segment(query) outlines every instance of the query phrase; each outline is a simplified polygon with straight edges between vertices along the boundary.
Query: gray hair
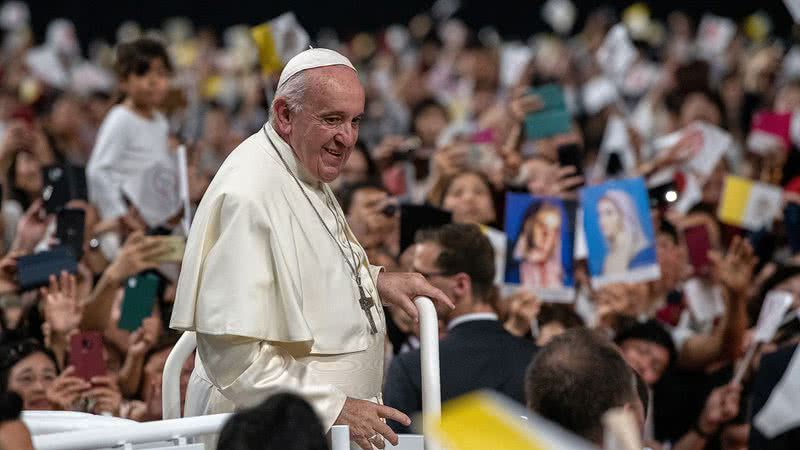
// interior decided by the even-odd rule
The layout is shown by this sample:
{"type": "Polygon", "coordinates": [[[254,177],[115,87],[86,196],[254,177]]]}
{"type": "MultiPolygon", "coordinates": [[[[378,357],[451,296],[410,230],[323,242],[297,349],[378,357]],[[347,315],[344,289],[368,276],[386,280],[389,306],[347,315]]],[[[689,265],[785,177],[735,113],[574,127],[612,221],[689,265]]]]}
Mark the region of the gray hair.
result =
{"type": "Polygon", "coordinates": [[[292,76],[277,88],[274,98],[270,107],[270,113],[269,122],[274,128],[276,124],[275,103],[279,98],[284,99],[290,112],[295,113],[302,110],[302,101],[309,85],[306,71],[300,71],[292,76]]]}

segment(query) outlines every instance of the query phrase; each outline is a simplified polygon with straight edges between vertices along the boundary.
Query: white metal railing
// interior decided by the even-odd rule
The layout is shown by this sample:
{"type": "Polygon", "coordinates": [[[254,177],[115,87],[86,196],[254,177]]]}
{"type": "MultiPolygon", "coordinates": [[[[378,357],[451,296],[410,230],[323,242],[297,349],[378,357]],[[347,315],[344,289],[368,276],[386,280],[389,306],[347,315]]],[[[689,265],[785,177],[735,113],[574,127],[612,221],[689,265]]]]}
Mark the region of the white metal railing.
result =
{"type": "MultiPolygon", "coordinates": [[[[164,420],[141,423],[120,419],[69,412],[25,413],[24,420],[33,431],[34,447],[38,450],[60,450],[109,448],[123,446],[126,450],[143,443],[166,442],[165,448],[199,448],[187,444],[187,438],[207,434],[218,433],[231,414],[221,414],[181,418],[180,389],[180,376],[183,364],[196,348],[196,334],[187,331],[180,338],[168,356],[164,369],[162,385],[162,404],[164,420]]],[[[426,297],[418,297],[414,300],[419,311],[420,327],[423,409],[423,416],[438,419],[441,414],[441,396],[438,345],[438,324],[436,311],[431,300],[426,297]]],[[[350,445],[348,426],[334,426],[331,432],[331,450],[350,450],[350,445]]],[[[398,447],[386,446],[398,450],[423,450],[422,435],[401,435],[398,447]]],[[[425,450],[439,450],[433,443],[426,443],[425,450]]]]}
{"type": "Polygon", "coordinates": [[[187,358],[192,354],[196,347],[196,334],[193,332],[184,332],[176,343],[168,356],[164,367],[162,381],[162,415],[163,419],[176,419],[182,417],[181,411],[180,392],[180,383],[182,368],[187,358]]]}
{"type": "Polygon", "coordinates": [[[24,411],[21,418],[28,428],[32,435],[39,435],[57,433],[87,429],[138,423],[132,420],[72,411],[24,411]]]}
{"type": "MultiPolygon", "coordinates": [[[[441,396],[438,321],[436,310],[430,298],[424,297],[419,297],[414,300],[419,312],[420,323],[422,402],[423,417],[427,420],[439,420],[441,416],[441,396]]],[[[438,450],[437,444],[430,439],[426,439],[425,448],[429,450],[438,450]]]]}
{"type": "Polygon", "coordinates": [[[119,425],[83,430],[33,436],[34,447],[38,450],[65,450],[106,448],[138,443],[169,441],[174,440],[185,445],[187,437],[213,433],[218,433],[231,414],[218,414],[196,417],[119,425]]]}

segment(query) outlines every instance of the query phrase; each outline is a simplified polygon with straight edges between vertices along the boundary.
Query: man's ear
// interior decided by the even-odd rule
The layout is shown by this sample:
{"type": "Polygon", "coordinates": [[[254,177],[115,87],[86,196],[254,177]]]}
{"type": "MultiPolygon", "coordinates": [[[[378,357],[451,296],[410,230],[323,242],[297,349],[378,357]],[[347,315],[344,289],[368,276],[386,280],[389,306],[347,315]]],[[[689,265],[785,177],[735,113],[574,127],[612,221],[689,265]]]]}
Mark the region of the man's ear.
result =
{"type": "Polygon", "coordinates": [[[472,290],[471,285],[471,277],[467,274],[462,272],[457,274],[453,276],[454,284],[453,289],[453,293],[460,298],[471,297],[472,290]]]}
{"type": "Polygon", "coordinates": [[[274,101],[272,112],[275,116],[275,121],[276,131],[283,136],[291,134],[292,124],[292,113],[285,99],[280,97],[274,101]]]}

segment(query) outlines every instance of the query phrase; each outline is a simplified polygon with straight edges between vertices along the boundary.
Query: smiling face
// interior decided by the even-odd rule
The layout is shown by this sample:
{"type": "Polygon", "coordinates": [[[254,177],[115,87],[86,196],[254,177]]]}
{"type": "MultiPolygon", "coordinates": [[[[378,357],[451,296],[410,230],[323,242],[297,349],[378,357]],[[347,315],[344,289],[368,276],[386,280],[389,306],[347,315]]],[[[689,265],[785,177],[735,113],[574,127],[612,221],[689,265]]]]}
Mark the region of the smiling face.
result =
{"type": "Polygon", "coordinates": [[[334,181],[340,174],[352,151],[358,137],[359,126],[364,110],[365,94],[355,71],[345,66],[330,66],[307,70],[303,73],[306,78],[307,88],[303,97],[301,109],[293,112],[289,110],[284,99],[276,100],[275,111],[278,115],[276,126],[278,133],[290,144],[298,161],[314,179],[327,183],[334,181]]]}
{"type": "Polygon", "coordinates": [[[11,368],[8,384],[8,389],[17,393],[23,399],[23,408],[26,410],[48,410],[53,408],[46,397],[46,390],[55,379],[57,375],[55,366],[51,359],[42,353],[38,352],[30,355],[21,360],[11,368]]]}
{"type": "Polygon", "coordinates": [[[442,205],[443,209],[453,212],[453,223],[477,223],[487,225],[496,219],[491,190],[479,175],[472,173],[466,173],[453,180],[445,193],[442,205]]]}
{"type": "Polygon", "coordinates": [[[610,239],[621,231],[622,227],[622,217],[619,210],[614,203],[604,197],[598,203],[598,210],[599,222],[602,233],[606,239],[610,239]]]}

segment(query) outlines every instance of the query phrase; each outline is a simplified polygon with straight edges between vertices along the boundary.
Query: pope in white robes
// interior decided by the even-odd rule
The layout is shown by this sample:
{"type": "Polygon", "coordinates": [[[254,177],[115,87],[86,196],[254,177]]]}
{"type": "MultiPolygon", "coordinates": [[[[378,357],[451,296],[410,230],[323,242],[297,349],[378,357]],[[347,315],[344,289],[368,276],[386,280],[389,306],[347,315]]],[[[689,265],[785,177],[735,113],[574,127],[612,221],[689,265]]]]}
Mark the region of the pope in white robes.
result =
{"type": "Polygon", "coordinates": [[[197,333],[198,353],[186,400],[186,415],[213,414],[253,406],[276,392],[289,390],[303,395],[319,415],[326,430],[336,423],[349,425],[353,441],[365,449],[383,446],[383,439],[396,443],[397,438],[381,419],[409,422],[405,415],[381,404],[385,326],[382,304],[399,306],[415,317],[414,296],[429,296],[440,305],[452,306],[447,297],[417,274],[386,273],[369,263],[327,184],[337,178],[355,143],[364,106],[364,91],[348,58],[328,49],[311,49],[291,59],[282,72],[271,111],[270,123],[239,145],[224,162],[201,201],[189,235],[170,327],[197,333]]]}

